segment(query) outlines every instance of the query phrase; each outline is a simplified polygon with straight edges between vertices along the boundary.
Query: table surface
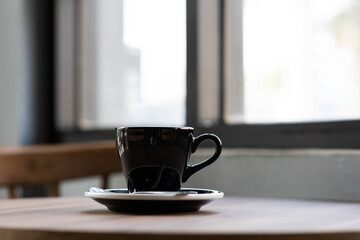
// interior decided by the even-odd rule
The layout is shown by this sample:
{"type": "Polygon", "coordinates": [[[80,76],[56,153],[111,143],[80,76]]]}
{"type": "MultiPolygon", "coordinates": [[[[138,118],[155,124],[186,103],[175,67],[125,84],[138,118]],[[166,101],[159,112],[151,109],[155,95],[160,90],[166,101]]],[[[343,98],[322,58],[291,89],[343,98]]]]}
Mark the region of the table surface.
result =
{"type": "Polygon", "coordinates": [[[84,197],[80,198],[43,198],[4,200],[0,200],[0,240],[17,239],[27,240],[34,239],[84,239],[88,240],[97,239],[133,239],[230,239],[360,239],[360,202],[332,202],[280,199],[271,199],[228,197],[215,201],[203,207],[199,212],[161,215],[146,215],[124,214],[110,212],[103,206],[90,199],[84,197]]]}

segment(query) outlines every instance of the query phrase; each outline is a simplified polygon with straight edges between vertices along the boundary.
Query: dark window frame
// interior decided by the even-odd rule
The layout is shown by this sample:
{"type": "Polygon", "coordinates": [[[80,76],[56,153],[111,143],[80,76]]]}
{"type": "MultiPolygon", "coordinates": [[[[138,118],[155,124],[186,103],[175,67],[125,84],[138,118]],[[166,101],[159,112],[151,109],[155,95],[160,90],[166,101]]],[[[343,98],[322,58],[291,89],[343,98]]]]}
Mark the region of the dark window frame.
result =
{"type": "MultiPolygon", "coordinates": [[[[187,0],[187,86],[187,93],[186,108],[187,116],[186,121],[188,126],[194,127],[196,135],[207,132],[211,132],[217,134],[223,141],[224,147],[233,148],[239,147],[244,148],[360,148],[360,121],[356,120],[352,121],[338,121],[318,122],[296,123],[274,124],[247,124],[227,125],[221,120],[210,127],[201,126],[197,118],[198,113],[197,62],[197,14],[198,0],[187,0]]],[[[59,142],[82,141],[113,139],[115,138],[115,129],[103,130],[84,131],[74,126],[72,130],[64,131],[56,130],[56,140],[59,142]]],[[[220,115],[223,115],[223,67],[220,63],[220,86],[219,90],[220,102],[220,115]]],[[[224,1],[220,0],[219,16],[223,16],[223,7],[224,1]]],[[[222,56],[223,35],[220,39],[220,56],[222,56]]],[[[222,29],[223,23],[220,19],[220,27],[219,31],[222,35],[222,29]]]]}
{"type": "Polygon", "coordinates": [[[54,94],[55,85],[54,74],[55,59],[54,44],[55,40],[54,29],[55,24],[54,19],[54,1],[40,0],[24,1],[24,31],[26,39],[26,48],[24,54],[26,67],[25,92],[20,93],[24,95],[24,110],[22,122],[24,131],[22,133],[22,144],[25,145],[56,142],[55,133],[54,94]]]}

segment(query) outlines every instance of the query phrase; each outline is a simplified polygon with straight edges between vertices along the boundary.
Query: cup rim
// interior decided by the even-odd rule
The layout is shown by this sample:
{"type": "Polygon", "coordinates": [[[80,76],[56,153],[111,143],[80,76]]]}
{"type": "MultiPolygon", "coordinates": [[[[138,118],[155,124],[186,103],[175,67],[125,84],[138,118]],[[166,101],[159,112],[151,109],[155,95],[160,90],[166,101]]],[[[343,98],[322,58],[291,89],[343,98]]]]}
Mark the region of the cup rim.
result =
{"type": "Polygon", "coordinates": [[[120,126],[122,127],[118,127],[114,128],[118,131],[120,131],[130,129],[165,129],[182,130],[194,130],[194,128],[193,127],[185,126],[180,127],[180,126],[147,126],[120,126]]]}

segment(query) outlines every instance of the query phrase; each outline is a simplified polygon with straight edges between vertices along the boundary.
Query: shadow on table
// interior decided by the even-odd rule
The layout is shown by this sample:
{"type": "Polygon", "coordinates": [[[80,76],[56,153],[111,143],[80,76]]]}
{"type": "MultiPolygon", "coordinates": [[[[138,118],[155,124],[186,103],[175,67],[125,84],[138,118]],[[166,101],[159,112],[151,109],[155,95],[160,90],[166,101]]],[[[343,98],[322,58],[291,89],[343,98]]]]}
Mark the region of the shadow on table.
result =
{"type": "Polygon", "coordinates": [[[195,212],[175,213],[158,213],[150,212],[146,213],[128,212],[113,212],[105,209],[101,210],[97,209],[98,210],[90,210],[81,212],[84,214],[95,215],[118,215],[122,214],[131,215],[154,215],[158,216],[163,215],[184,215],[203,216],[207,216],[216,214],[218,212],[212,211],[205,211],[207,210],[195,212]]]}

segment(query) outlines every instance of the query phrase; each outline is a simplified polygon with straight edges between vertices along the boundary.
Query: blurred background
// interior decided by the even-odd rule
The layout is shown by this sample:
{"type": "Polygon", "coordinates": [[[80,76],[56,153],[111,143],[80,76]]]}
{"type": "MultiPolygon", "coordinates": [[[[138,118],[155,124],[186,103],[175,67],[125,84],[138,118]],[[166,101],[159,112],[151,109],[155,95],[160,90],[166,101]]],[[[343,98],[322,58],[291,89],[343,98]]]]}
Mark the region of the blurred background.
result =
{"type": "MultiPolygon", "coordinates": [[[[106,0],[0,0],[0,146],[109,140],[114,139],[114,128],[120,126],[194,126],[197,135],[204,132],[216,133],[223,141],[225,150],[217,162],[192,177],[185,186],[219,189],[230,195],[360,200],[360,55],[360,0],[272,0],[172,0],[106,0]]],[[[98,178],[89,178],[82,180],[65,182],[61,187],[62,196],[80,195],[91,186],[98,185],[98,178]]],[[[194,155],[193,162],[200,161],[213,153],[212,145],[206,145],[194,155]]],[[[126,187],[120,173],[111,177],[111,187],[126,187]]]]}

